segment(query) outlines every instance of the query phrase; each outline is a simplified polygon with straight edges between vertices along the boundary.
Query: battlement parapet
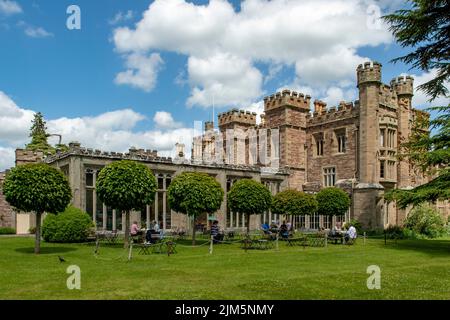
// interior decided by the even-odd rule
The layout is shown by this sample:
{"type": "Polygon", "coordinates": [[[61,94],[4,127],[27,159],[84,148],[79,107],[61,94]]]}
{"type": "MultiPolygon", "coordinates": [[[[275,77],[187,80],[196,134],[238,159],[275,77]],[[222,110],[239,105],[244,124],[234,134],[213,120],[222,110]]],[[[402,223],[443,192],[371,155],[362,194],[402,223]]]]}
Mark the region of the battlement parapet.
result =
{"type": "Polygon", "coordinates": [[[95,157],[108,158],[118,160],[138,160],[151,161],[168,162],[172,162],[172,157],[159,157],[156,150],[142,149],[138,149],[132,146],[127,153],[113,152],[104,151],[97,149],[87,148],[81,147],[80,143],[69,143],[69,150],[64,152],[58,152],[55,154],[47,156],[44,160],[47,163],[51,163],[55,161],[63,158],[70,155],[88,156],[95,157]]]}
{"type": "Polygon", "coordinates": [[[365,62],[364,64],[360,64],[357,68],[357,80],[358,88],[360,84],[374,82],[381,82],[381,74],[382,64],[378,62],[374,61],[375,62],[365,62]]]}
{"type": "Polygon", "coordinates": [[[16,161],[15,162],[16,166],[24,164],[34,163],[41,162],[45,157],[44,152],[40,151],[36,151],[24,149],[16,149],[15,152],[15,157],[16,161]]]}
{"type": "Polygon", "coordinates": [[[302,93],[298,93],[298,92],[285,89],[285,90],[276,93],[264,98],[264,110],[267,111],[279,108],[288,106],[292,107],[299,108],[306,111],[310,111],[310,105],[311,95],[305,95],[302,93]]]}
{"type": "Polygon", "coordinates": [[[334,121],[351,117],[353,117],[359,113],[359,102],[354,104],[353,102],[347,102],[341,101],[337,107],[333,106],[328,109],[323,109],[318,112],[314,112],[312,116],[308,113],[307,120],[307,125],[314,125],[330,121],[334,121]]]}
{"type": "Polygon", "coordinates": [[[239,110],[235,108],[233,108],[233,109],[227,112],[219,113],[218,117],[219,125],[220,126],[221,126],[232,123],[236,123],[243,124],[247,126],[252,126],[256,125],[256,119],[257,113],[243,110],[239,110]]]}
{"type": "Polygon", "coordinates": [[[400,76],[391,80],[390,84],[393,89],[397,93],[398,97],[400,95],[413,95],[414,87],[414,78],[411,76],[400,76]]]}

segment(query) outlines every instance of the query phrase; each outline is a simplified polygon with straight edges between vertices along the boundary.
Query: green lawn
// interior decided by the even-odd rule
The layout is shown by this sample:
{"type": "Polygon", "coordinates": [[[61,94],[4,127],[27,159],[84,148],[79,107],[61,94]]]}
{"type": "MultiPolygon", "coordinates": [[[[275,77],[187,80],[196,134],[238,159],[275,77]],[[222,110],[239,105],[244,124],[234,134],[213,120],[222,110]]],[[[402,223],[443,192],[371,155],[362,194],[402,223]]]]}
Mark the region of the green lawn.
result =
{"type": "Polygon", "coordinates": [[[127,262],[127,252],[119,246],[102,246],[98,257],[93,256],[94,246],[87,244],[42,244],[42,255],[33,255],[33,238],[0,237],[0,299],[450,299],[450,239],[428,240],[390,242],[386,246],[383,240],[372,239],[363,244],[361,239],[353,246],[335,245],[329,244],[327,248],[289,247],[280,242],[279,250],[273,249],[265,251],[254,250],[244,251],[236,244],[215,245],[213,255],[208,254],[208,245],[195,248],[177,246],[178,253],[170,256],[161,254],[139,255],[135,251],[131,262],[127,262]],[[73,263],[81,268],[81,290],[67,290],[66,285],[66,268],[73,263]],[[381,290],[368,290],[366,284],[367,275],[366,270],[369,265],[378,265],[381,269],[381,290]],[[58,255],[63,256],[68,262],[59,263],[58,255]]]}

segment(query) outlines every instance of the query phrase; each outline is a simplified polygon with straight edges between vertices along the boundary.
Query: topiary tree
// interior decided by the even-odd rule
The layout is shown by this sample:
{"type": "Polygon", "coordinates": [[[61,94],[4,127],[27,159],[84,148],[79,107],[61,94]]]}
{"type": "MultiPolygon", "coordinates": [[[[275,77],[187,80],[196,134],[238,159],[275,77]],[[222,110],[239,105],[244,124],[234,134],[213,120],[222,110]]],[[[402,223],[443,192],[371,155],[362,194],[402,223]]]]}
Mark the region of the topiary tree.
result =
{"type": "Polygon", "coordinates": [[[90,230],[94,227],[91,217],[85,212],[73,206],[69,206],[65,211],[56,215],[54,214],[48,214],[43,221],[42,230],[42,236],[44,240],[48,242],[65,243],[70,243],[85,242],[89,235],[90,230]]]}
{"type": "Polygon", "coordinates": [[[286,214],[291,216],[291,219],[295,215],[304,215],[311,214],[317,212],[318,205],[317,201],[313,195],[307,194],[303,192],[291,189],[289,189],[284,191],[280,192],[273,197],[273,201],[271,209],[273,214],[286,214]]]}
{"type": "Polygon", "coordinates": [[[347,211],[350,205],[350,199],[347,193],[339,188],[333,187],[329,187],[323,189],[316,194],[316,199],[318,203],[318,213],[322,215],[330,215],[328,216],[337,215],[344,215],[347,211]]]}
{"type": "Polygon", "coordinates": [[[125,213],[125,248],[129,247],[130,227],[130,210],[140,210],[143,206],[153,203],[155,194],[157,181],[155,177],[149,168],[143,164],[138,163],[130,160],[121,160],[110,164],[106,166],[100,171],[96,184],[96,191],[99,198],[102,202],[109,206],[125,213]]]}
{"type": "Polygon", "coordinates": [[[257,181],[250,179],[243,179],[234,183],[228,194],[227,202],[229,207],[232,211],[246,215],[247,229],[248,234],[250,230],[250,215],[257,214],[261,214],[270,208],[272,203],[272,196],[267,187],[257,181]]]}
{"type": "Polygon", "coordinates": [[[6,176],[3,187],[3,193],[6,199],[12,206],[21,211],[28,212],[35,212],[36,216],[35,247],[35,254],[40,253],[41,225],[41,215],[45,212],[60,212],[65,210],[72,197],[69,182],[62,172],[44,163],[37,164],[28,164],[19,166],[12,169],[6,176]]]}
{"type": "Polygon", "coordinates": [[[174,178],[167,191],[168,195],[169,203],[172,209],[176,211],[193,217],[194,223],[192,243],[195,245],[195,222],[197,217],[204,213],[213,213],[219,209],[223,200],[224,192],[220,184],[212,177],[204,173],[190,172],[184,172],[174,178]]]}

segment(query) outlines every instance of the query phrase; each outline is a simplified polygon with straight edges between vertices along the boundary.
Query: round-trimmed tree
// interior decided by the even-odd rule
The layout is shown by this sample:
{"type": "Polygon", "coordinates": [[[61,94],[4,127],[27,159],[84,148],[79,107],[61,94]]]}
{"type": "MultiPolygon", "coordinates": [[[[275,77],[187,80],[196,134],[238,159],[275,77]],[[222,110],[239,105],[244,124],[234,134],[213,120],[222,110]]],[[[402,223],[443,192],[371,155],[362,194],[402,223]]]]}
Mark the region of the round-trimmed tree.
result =
{"type": "Polygon", "coordinates": [[[290,189],[277,193],[273,198],[272,209],[271,207],[272,213],[279,214],[286,214],[291,216],[298,215],[304,215],[311,214],[317,212],[318,205],[317,201],[313,195],[307,194],[303,192],[291,189],[290,189]]]}
{"type": "Polygon", "coordinates": [[[139,210],[146,205],[151,204],[154,200],[157,182],[155,177],[150,169],[143,164],[128,160],[121,160],[110,164],[104,167],[99,173],[96,184],[96,192],[102,202],[111,207],[125,213],[125,247],[129,247],[130,227],[130,210],[139,210]]]}
{"type": "Polygon", "coordinates": [[[41,227],[41,217],[44,212],[63,212],[72,199],[71,189],[68,181],[61,171],[46,164],[42,163],[37,164],[28,164],[19,166],[12,169],[6,176],[3,187],[3,193],[6,199],[12,206],[21,211],[28,212],[35,212],[36,216],[35,249],[36,254],[40,253],[41,227]]]}
{"type": "Polygon", "coordinates": [[[187,215],[193,217],[194,222],[192,243],[195,245],[195,222],[197,217],[204,213],[210,214],[216,212],[220,207],[224,196],[224,192],[219,182],[207,174],[195,172],[184,172],[174,178],[168,189],[168,197],[171,208],[176,211],[187,215]]]}
{"type": "Polygon", "coordinates": [[[228,197],[227,199],[228,205],[231,211],[246,215],[247,233],[250,231],[250,215],[263,213],[271,207],[272,201],[272,196],[267,187],[257,181],[250,179],[241,179],[233,184],[232,188],[228,193],[228,197]]]}
{"type": "Polygon", "coordinates": [[[316,194],[316,199],[318,203],[318,213],[322,215],[330,215],[328,216],[336,215],[338,216],[343,215],[346,213],[350,205],[350,199],[347,193],[339,188],[333,187],[329,187],[321,190],[316,194]]]}

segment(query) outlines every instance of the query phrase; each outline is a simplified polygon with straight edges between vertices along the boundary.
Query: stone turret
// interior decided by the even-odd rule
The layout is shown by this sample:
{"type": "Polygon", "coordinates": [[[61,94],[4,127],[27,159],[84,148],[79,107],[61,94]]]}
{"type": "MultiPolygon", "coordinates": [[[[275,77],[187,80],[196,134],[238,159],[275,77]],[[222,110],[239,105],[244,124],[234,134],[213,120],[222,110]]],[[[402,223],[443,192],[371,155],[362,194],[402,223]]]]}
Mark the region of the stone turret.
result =
{"type": "Polygon", "coordinates": [[[377,62],[365,62],[364,64],[360,64],[357,68],[357,82],[358,88],[361,84],[368,83],[381,83],[381,70],[382,66],[381,63],[377,62]]]}
{"type": "Polygon", "coordinates": [[[257,116],[256,112],[245,111],[243,110],[233,109],[223,113],[218,114],[219,128],[223,128],[225,126],[230,127],[228,126],[236,125],[244,127],[256,126],[256,116],[257,116]]]}
{"type": "Polygon", "coordinates": [[[311,97],[308,95],[305,96],[303,93],[297,93],[296,91],[284,90],[283,91],[264,98],[264,107],[265,111],[271,110],[283,107],[293,107],[303,109],[309,111],[310,109],[310,101],[311,97]]]}
{"type": "Polygon", "coordinates": [[[214,129],[214,122],[210,121],[206,121],[204,125],[205,131],[206,132],[213,131],[214,129]]]}
{"type": "Polygon", "coordinates": [[[403,96],[413,96],[414,86],[414,78],[410,76],[399,76],[399,77],[392,79],[390,84],[392,89],[394,89],[397,94],[398,97],[403,96]]]}

